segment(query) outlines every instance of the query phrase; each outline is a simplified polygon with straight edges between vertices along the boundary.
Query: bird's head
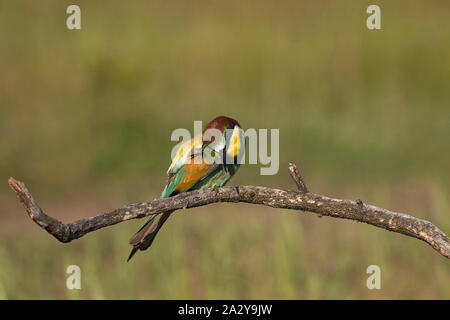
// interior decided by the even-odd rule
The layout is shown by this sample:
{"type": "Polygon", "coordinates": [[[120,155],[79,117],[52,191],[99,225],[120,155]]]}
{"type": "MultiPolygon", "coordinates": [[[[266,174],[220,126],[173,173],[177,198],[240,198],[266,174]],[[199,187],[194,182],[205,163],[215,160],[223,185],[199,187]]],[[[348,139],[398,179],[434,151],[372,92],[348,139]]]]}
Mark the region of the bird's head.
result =
{"type": "Polygon", "coordinates": [[[214,139],[210,138],[211,143],[215,145],[215,149],[219,148],[223,153],[223,157],[229,159],[235,159],[241,157],[244,152],[245,148],[245,137],[243,129],[237,121],[231,118],[223,116],[218,116],[206,125],[203,132],[206,141],[210,137],[215,137],[214,132],[220,132],[221,138],[219,141],[215,141],[214,139]]]}

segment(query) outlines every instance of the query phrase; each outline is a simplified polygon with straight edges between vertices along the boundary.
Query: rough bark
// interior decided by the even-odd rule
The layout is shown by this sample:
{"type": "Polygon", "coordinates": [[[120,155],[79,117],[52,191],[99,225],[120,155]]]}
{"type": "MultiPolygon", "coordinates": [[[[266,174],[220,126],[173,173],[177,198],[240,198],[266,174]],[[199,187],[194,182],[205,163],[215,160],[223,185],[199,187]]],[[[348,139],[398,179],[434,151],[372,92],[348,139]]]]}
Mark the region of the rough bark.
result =
{"type": "Polygon", "coordinates": [[[242,202],[267,206],[275,208],[288,209],[310,212],[323,216],[354,220],[408,236],[423,240],[445,257],[450,258],[450,241],[449,237],[429,221],[423,220],[404,213],[394,212],[364,203],[360,200],[355,201],[330,198],[325,196],[308,192],[307,187],[294,164],[289,163],[289,171],[300,191],[292,191],[256,186],[245,186],[204,189],[187,192],[165,199],[155,199],[149,202],[136,203],[105,213],[66,224],[46,214],[36,203],[24,183],[11,178],[7,181],[19,198],[31,219],[41,227],[60,241],[65,243],[79,238],[90,232],[132,219],[142,218],[155,213],[159,214],[169,210],[190,208],[197,207],[219,202],[242,202]]]}

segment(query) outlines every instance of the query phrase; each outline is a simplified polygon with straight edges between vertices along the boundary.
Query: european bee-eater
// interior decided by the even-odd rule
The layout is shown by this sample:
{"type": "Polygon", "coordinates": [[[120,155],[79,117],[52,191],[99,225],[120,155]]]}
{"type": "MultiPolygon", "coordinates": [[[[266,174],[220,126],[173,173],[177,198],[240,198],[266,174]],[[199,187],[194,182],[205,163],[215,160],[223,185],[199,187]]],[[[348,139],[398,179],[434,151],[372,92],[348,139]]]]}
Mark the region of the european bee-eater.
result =
{"type": "MultiPolygon", "coordinates": [[[[245,139],[244,132],[240,125],[236,120],[223,116],[219,116],[206,125],[202,133],[191,139],[183,143],[178,150],[167,172],[168,176],[168,180],[160,198],[167,198],[186,191],[204,188],[217,187],[224,186],[236,172],[240,165],[240,161],[245,151],[245,139]]],[[[161,214],[153,214],[140,230],[129,240],[133,248],[128,258],[128,262],[138,250],[144,251],[149,248],[158,232],[173,211],[169,211],[161,214]]]]}

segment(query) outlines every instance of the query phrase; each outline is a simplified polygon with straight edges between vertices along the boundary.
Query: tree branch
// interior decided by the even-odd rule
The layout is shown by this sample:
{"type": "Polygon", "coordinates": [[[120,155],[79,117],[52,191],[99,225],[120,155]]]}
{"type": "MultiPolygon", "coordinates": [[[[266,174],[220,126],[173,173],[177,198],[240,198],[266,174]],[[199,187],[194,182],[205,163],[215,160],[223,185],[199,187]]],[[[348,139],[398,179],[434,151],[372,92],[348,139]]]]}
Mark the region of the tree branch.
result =
{"type": "Polygon", "coordinates": [[[299,173],[297,168],[295,164],[291,162],[289,162],[288,167],[290,174],[297,186],[300,192],[304,193],[308,193],[309,192],[307,188],[305,183],[304,183],[303,179],[299,173]]]}
{"type": "Polygon", "coordinates": [[[290,191],[257,186],[246,186],[203,189],[186,192],[166,199],[157,199],[147,202],[133,204],[105,213],[66,224],[45,214],[43,210],[36,203],[24,183],[11,178],[7,181],[23,204],[30,218],[42,228],[62,242],[69,242],[79,238],[90,232],[128,220],[145,217],[151,214],[160,213],[171,210],[197,207],[219,202],[242,202],[267,206],[277,208],[297,210],[315,213],[321,216],[354,220],[419,239],[427,243],[445,257],[450,258],[450,238],[429,221],[416,218],[407,214],[390,211],[357,201],[335,199],[309,192],[294,164],[290,163],[289,170],[300,191],[290,191]]]}

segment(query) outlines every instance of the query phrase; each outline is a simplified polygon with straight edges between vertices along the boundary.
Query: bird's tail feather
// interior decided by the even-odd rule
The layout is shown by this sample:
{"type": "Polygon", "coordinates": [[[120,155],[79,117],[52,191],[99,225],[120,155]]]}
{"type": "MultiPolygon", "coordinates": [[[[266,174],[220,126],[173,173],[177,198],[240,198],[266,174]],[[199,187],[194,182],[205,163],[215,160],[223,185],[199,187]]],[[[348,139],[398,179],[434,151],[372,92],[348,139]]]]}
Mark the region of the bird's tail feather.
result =
{"type": "Polygon", "coordinates": [[[142,251],[148,249],[152,243],[156,235],[165,222],[174,211],[174,210],[159,214],[153,214],[150,218],[137,233],[133,235],[129,242],[133,247],[133,248],[127,260],[128,262],[138,250],[142,251]]]}

